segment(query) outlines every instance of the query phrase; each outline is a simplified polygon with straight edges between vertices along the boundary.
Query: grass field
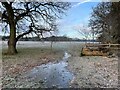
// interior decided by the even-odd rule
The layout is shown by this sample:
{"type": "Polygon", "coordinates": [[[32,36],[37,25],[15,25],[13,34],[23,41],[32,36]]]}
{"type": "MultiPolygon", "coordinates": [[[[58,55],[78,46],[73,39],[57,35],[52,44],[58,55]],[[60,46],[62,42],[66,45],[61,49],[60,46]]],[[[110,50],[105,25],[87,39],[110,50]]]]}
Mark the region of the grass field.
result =
{"type": "MultiPolygon", "coordinates": [[[[62,58],[65,51],[71,54],[70,60],[68,62],[68,68],[73,74],[74,72],[74,77],[72,81],[70,82],[72,87],[86,88],[97,87],[101,87],[105,88],[106,87],[110,88],[113,87],[117,87],[118,83],[118,58],[112,58],[95,56],[95,57],[92,56],[80,57],[81,50],[84,45],[84,43],[78,42],[55,42],[53,43],[53,47],[51,50],[51,43],[49,42],[31,42],[29,41],[25,42],[18,42],[17,46],[18,54],[14,55],[2,55],[3,74],[3,87],[16,87],[11,85],[10,83],[20,83],[19,81],[15,81],[17,76],[20,75],[20,74],[30,70],[37,66],[40,66],[41,64],[45,64],[49,62],[60,61],[62,58]]],[[[6,52],[7,48],[7,42],[2,42],[3,46],[2,49],[3,53],[6,52]]],[[[34,87],[35,81],[28,84],[30,84],[32,83],[32,87],[34,87]]],[[[28,85],[27,88],[31,87],[28,85]]],[[[26,81],[21,81],[24,82],[26,81]]]]}
{"type": "MultiPolygon", "coordinates": [[[[14,55],[4,55],[3,53],[2,57],[3,71],[4,80],[3,81],[4,85],[7,85],[8,82],[11,77],[14,77],[18,75],[27,71],[28,71],[36,66],[50,62],[58,61],[62,58],[65,51],[69,52],[70,53],[75,56],[76,55],[80,55],[80,52],[81,48],[80,43],[76,42],[54,42],[53,45],[52,49],[51,47],[51,43],[49,42],[30,42],[32,41],[24,42],[20,42],[22,41],[18,42],[17,46],[18,54],[14,55]]],[[[2,49],[2,50],[4,54],[7,50],[7,42],[3,42],[2,49]]]]}
{"type": "MultiPolygon", "coordinates": [[[[14,55],[5,55],[3,54],[2,61],[3,59],[3,64],[5,71],[11,68],[12,67],[16,67],[18,68],[22,66],[25,67],[28,67],[29,64],[31,67],[45,63],[56,60],[61,60],[59,59],[63,57],[64,50],[65,51],[67,51],[74,55],[76,55],[75,53],[79,53],[77,54],[80,55],[81,46],[80,48],[79,43],[75,43],[67,42],[68,43],[63,42],[53,43],[53,47],[51,50],[51,43],[49,42],[41,43],[43,42],[18,42],[17,48],[18,52],[18,54],[14,55]],[[79,52],[74,52],[74,51],[78,51],[79,52]],[[74,53],[72,53],[73,51],[74,53]],[[27,63],[27,66],[26,65],[27,63]]],[[[3,42],[3,53],[7,51],[7,46],[6,42],[3,42]]],[[[17,70],[19,74],[19,72],[21,71],[17,70]]],[[[12,73],[11,70],[10,73],[12,73]]],[[[7,72],[8,74],[8,71],[7,72]]]]}

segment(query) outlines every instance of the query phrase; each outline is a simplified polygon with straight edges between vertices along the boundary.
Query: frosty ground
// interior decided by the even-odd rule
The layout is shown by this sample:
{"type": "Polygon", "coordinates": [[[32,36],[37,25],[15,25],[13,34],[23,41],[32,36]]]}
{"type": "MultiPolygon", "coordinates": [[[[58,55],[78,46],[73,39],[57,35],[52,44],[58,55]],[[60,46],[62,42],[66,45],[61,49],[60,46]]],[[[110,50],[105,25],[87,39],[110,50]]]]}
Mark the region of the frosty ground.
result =
{"type": "MultiPolygon", "coordinates": [[[[22,78],[17,78],[22,74],[23,74],[28,71],[29,71],[35,67],[38,66],[49,63],[50,62],[59,62],[62,58],[64,54],[65,51],[71,55],[68,60],[68,65],[66,68],[74,75],[72,79],[69,83],[69,87],[78,88],[95,88],[93,87],[116,88],[118,85],[118,58],[117,56],[112,58],[107,57],[95,56],[85,56],[81,57],[80,54],[81,50],[84,45],[84,43],[78,42],[55,42],[53,43],[53,47],[51,50],[51,43],[49,42],[33,42],[29,41],[23,42],[19,41],[17,45],[17,49],[19,53],[16,55],[11,56],[9,55],[4,55],[3,53],[2,58],[3,72],[2,78],[3,88],[32,88],[37,88],[44,87],[43,85],[39,83],[39,84],[34,81],[23,80],[22,78]]],[[[2,50],[4,52],[2,53],[6,52],[7,46],[7,42],[2,42],[2,50]]]]}

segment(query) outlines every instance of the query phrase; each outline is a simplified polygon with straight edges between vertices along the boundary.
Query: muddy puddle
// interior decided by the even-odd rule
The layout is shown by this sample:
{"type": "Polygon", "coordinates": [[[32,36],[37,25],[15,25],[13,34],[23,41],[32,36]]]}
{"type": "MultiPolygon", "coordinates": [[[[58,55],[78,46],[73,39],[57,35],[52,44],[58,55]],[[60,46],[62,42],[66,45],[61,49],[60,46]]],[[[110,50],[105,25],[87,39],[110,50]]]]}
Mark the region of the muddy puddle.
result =
{"type": "Polygon", "coordinates": [[[34,68],[30,71],[25,74],[24,76],[31,81],[34,81],[38,83],[42,83],[44,86],[45,87],[50,88],[54,87],[59,88],[68,88],[71,80],[72,80],[73,76],[74,75],[70,72],[69,71],[67,68],[68,62],[67,64],[68,59],[71,55],[66,52],[65,51],[64,56],[59,62],[50,63],[41,65],[34,68]]]}

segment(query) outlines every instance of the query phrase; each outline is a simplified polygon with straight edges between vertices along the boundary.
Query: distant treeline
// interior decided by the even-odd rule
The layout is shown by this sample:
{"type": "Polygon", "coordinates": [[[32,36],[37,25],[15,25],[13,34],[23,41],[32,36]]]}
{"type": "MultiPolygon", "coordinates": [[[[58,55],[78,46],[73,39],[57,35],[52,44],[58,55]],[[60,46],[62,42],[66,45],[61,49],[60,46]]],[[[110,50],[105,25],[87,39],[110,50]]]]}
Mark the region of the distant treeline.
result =
{"type": "MultiPolygon", "coordinates": [[[[64,36],[52,36],[50,37],[41,38],[37,37],[24,37],[19,40],[20,41],[77,41],[86,42],[84,41],[94,42],[92,41],[96,42],[96,40],[88,40],[76,38],[71,38],[64,36]]],[[[7,41],[9,38],[9,36],[2,36],[2,40],[5,41],[7,41]]]]}

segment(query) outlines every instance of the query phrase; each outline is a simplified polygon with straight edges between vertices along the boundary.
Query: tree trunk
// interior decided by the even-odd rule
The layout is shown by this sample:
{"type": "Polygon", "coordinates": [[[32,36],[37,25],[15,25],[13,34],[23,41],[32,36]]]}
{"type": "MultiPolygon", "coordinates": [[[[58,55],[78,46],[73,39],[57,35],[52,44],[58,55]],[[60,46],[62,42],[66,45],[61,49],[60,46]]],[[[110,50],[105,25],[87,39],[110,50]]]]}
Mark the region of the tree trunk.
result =
{"type": "Polygon", "coordinates": [[[53,41],[51,41],[51,50],[52,52],[53,45],[53,41]]]}
{"type": "Polygon", "coordinates": [[[16,44],[17,43],[16,38],[16,30],[15,25],[11,25],[10,28],[10,36],[8,42],[8,52],[6,53],[11,54],[16,54],[17,53],[16,44]]]}
{"type": "Polygon", "coordinates": [[[11,2],[10,4],[6,2],[2,2],[2,5],[3,3],[5,7],[8,15],[8,19],[10,30],[10,36],[8,42],[8,49],[7,53],[9,54],[13,54],[17,53],[16,46],[16,41],[17,43],[16,36],[16,24],[17,24],[14,18],[14,13],[11,2]]]}

